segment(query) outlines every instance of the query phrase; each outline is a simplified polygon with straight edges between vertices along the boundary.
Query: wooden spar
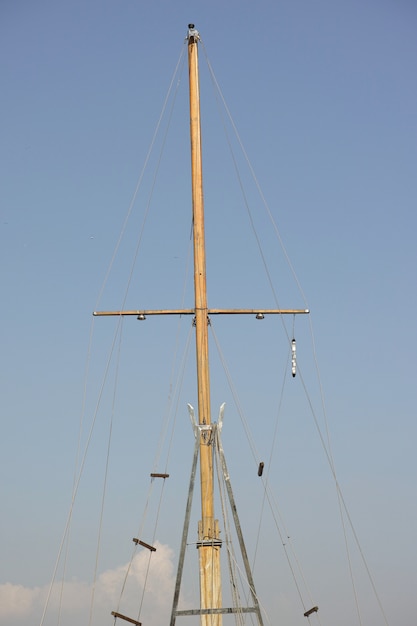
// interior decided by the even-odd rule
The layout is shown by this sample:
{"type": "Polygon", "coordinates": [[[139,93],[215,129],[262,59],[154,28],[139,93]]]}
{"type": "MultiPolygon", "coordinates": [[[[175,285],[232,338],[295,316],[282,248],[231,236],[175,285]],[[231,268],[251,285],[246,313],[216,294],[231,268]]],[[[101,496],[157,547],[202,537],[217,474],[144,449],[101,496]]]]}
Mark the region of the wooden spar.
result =
{"type": "Polygon", "coordinates": [[[305,618],[306,617],[308,617],[312,614],[318,612],[318,606],[315,606],[313,607],[304,613],[305,618]]]}
{"type": "Polygon", "coordinates": [[[141,546],[146,548],[152,552],[156,551],[156,548],[153,546],[137,538],[133,538],[132,541],[137,545],[141,545],[141,546]]]}
{"type": "MultiPolygon", "coordinates": [[[[239,314],[237,315],[247,314],[256,316],[261,315],[283,315],[308,314],[310,309],[231,309],[207,308],[207,315],[239,314]]],[[[92,314],[97,317],[102,316],[136,316],[142,319],[149,315],[195,315],[195,309],[162,309],[160,310],[131,310],[109,311],[96,311],[92,314]]]]}
{"type": "Polygon", "coordinates": [[[142,623],[138,621],[128,617],[120,613],[113,611],[111,613],[115,618],[119,618],[124,620],[137,626],[143,626],[140,624],[142,623]]]}
{"type": "MultiPolygon", "coordinates": [[[[189,24],[188,40],[189,90],[192,193],[193,221],[194,267],[196,348],[197,381],[198,391],[198,425],[210,426],[211,422],[208,338],[208,312],[207,299],[203,188],[199,80],[198,57],[198,46],[199,36],[193,24],[189,24]]],[[[200,604],[202,609],[216,609],[222,607],[219,539],[218,522],[214,518],[213,475],[213,450],[210,430],[200,430],[201,519],[199,527],[200,604]]],[[[221,626],[222,622],[221,614],[201,615],[201,626],[221,626]]]]}

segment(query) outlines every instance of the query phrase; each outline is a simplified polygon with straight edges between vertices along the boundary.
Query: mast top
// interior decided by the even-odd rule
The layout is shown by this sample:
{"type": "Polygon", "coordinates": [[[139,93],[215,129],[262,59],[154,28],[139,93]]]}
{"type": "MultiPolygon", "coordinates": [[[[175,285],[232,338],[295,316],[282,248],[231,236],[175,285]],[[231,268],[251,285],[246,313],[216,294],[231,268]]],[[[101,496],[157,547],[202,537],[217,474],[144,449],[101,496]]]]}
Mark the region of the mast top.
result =
{"type": "Polygon", "coordinates": [[[193,23],[189,23],[191,24],[188,24],[188,34],[187,39],[190,41],[194,42],[200,39],[200,36],[198,31],[193,23]]]}

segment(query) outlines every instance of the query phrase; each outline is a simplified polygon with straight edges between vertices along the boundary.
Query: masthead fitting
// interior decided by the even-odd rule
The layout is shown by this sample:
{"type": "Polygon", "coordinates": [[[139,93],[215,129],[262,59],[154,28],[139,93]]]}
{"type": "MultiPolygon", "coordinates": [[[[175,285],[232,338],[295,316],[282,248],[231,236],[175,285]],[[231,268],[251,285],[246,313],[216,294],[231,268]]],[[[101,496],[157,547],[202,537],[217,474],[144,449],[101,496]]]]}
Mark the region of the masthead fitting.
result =
{"type": "Polygon", "coordinates": [[[188,23],[188,39],[191,40],[199,40],[200,38],[198,30],[196,29],[194,24],[190,23],[189,25],[188,23]]]}

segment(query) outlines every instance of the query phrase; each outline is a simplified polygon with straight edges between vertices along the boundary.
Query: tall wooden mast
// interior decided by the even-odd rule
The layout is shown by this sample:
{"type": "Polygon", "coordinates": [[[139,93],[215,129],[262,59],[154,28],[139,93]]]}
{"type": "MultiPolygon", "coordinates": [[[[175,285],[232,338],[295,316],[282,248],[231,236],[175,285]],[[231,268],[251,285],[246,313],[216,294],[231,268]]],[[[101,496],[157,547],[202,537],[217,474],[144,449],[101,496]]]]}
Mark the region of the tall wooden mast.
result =
{"type": "MultiPolygon", "coordinates": [[[[208,340],[208,310],[207,301],[204,214],[200,109],[198,55],[198,44],[199,36],[193,24],[189,24],[188,38],[191,159],[193,223],[196,348],[198,399],[198,421],[200,426],[209,426],[211,421],[208,340]]],[[[214,518],[213,475],[213,449],[210,429],[200,429],[200,471],[201,493],[201,519],[198,530],[198,539],[200,574],[200,601],[202,609],[213,609],[221,607],[220,545],[218,523],[214,518]]],[[[221,626],[222,620],[221,614],[200,616],[202,625],[221,626]]]]}
{"type": "MultiPolygon", "coordinates": [[[[170,626],[175,626],[176,616],[200,615],[201,626],[222,626],[222,614],[255,612],[259,626],[264,626],[244,542],[219,433],[220,427],[211,421],[208,335],[209,315],[252,315],[261,320],[266,315],[309,314],[309,309],[236,309],[208,308],[207,300],[202,163],[198,58],[199,35],[193,24],[188,25],[188,43],[192,188],[195,304],[193,309],[148,309],[105,311],[94,311],[94,316],[136,316],[138,320],[145,320],[147,316],[174,315],[193,315],[195,320],[198,399],[198,426],[195,421],[194,410],[190,407],[196,442],[176,581],[170,626]],[[220,555],[221,544],[218,521],[214,516],[213,461],[215,446],[222,469],[252,599],[252,606],[222,607],[220,555]],[[198,456],[200,460],[201,503],[201,519],[198,525],[198,536],[200,591],[200,607],[196,609],[178,610],[178,606],[194,483],[198,456]]],[[[141,626],[141,622],[112,611],[112,615],[141,626]]],[[[149,548],[148,543],[138,542],[149,548]]]]}

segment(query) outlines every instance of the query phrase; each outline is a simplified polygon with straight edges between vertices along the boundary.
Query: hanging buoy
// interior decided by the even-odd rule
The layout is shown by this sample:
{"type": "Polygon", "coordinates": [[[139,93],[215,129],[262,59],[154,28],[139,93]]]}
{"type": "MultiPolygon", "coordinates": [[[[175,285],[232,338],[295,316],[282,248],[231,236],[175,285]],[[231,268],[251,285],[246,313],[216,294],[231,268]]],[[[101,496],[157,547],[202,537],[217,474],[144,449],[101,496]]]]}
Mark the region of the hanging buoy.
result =
{"type": "Polygon", "coordinates": [[[292,366],[291,364],[292,377],[296,377],[296,341],[293,337],[291,344],[291,360],[292,366]]]}

